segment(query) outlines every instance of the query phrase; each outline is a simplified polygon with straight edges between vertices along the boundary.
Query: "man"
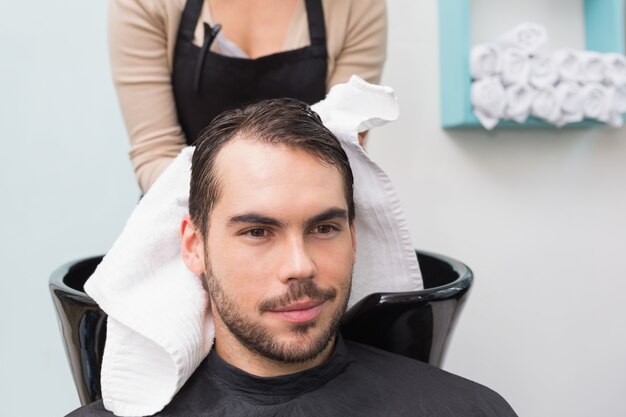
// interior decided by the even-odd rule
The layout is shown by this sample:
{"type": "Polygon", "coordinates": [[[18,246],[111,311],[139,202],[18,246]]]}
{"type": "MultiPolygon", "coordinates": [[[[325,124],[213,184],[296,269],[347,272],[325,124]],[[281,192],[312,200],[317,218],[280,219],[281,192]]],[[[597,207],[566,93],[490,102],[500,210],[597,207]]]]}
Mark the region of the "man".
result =
{"type": "MultiPolygon", "coordinates": [[[[203,279],[210,297],[210,307],[215,323],[215,342],[213,350],[167,407],[156,416],[514,416],[514,412],[498,394],[484,387],[425,364],[366,346],[343,340],[337,331],[349,298],[356,245],[354,224],[353,179],[347,156],[332,133],[325,128],[308,106],[295,100],[283,99],[263,102],[218,116],[202,134],[193,157],[188,215],[181,222],[181,254],[188,268],[203,279]]],[[[98,402],[74,412],[70,416],[112,415],[98,402]]]]}

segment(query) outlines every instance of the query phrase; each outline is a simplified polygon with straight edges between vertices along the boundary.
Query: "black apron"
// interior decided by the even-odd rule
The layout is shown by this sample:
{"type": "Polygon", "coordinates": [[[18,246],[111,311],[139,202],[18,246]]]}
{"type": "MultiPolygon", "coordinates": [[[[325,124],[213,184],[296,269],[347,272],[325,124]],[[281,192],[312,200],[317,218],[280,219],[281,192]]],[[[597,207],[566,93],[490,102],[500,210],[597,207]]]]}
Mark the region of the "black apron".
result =
{"type": "Polygon", "coordinates": [[[207,126],[214,117],[224,111],[240,107],[245,104],[265,99],[286,97],[295,98],[311,104],[324,99],[326,90],[325,85],[327,71],[327,55],[325,25],[321,0],[305,0],[311,44],[310,46],[252,59],[229,57],[212,52],[209,48],[219,28],[204,24],[205,33],[203,46],[199,47],[192,42],[194,33],[201,11],[203,0],[187,0],[182,16],[177,39],[173,67],[172,82],[178,117],[188,144],[193,144],[202,130],[207,126]]]}

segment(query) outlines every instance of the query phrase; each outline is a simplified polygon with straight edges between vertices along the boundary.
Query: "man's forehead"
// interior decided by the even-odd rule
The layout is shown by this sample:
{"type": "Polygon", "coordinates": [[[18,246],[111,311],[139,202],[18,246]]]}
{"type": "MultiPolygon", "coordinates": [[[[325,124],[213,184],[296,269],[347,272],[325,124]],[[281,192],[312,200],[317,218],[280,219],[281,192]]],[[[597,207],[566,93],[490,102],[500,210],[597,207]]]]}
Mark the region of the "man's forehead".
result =
{"type": "Polygon", "coordinates": [[[251,157],[266,154],[272,150],[277,150],[286,151],[291,149],[287,145],[279,142],[271,143],[268,142],[247,134],[239,133],[222,147],[219,151],[216,157],[216,162],[220,162],[225,159],[228,159],[232,154],[236,154],[240,155],[245,154],[251,157]]]}
{"type": "Polygon", "coordinates": [[[341,175],[338,168],[324,161],[312,152],[297,146],[289,146],[285,143],[277,142],[271,143],[248,136],[239,135],[223,146],[216,157],[215,164],[215,172],[219,177],[228,174],[248,174],[253,178],[278,172],[281,165],[290,164],[305,164],[308,169],[316,167],[336,171],[341,175]],[[245,167],[254,167],[254,170],[246,170],[245,167]]]}
{"type": "Polygon", "coordinates": [[[220,188],[219,197],[214,208],[225,204],[231,212],[256,212],[268,214],[274,212],[280,212],[291,215],[294,209],[308,209],[310,213],[323,210],[329,206],[347,208],[342,176],[337,167],[324,162],[304,150],[287,146],[283,144],[270,144],[244,138],[234,140],[224,146],[216,160],[215,173],[220,188]]]}

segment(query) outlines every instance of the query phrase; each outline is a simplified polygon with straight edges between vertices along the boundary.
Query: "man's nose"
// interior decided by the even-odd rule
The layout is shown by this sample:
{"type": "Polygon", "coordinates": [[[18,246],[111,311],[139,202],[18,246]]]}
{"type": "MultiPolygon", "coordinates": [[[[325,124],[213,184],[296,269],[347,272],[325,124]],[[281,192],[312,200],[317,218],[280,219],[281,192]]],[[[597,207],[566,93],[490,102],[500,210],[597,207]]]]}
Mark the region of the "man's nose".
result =
{"type": "Polygon", "coordinates": [[[286,242],[283,250],[280,277],[281,281],[286,283],[292,279],[301,279],[312,278],[315,276],[316,268],[309,249],[306,247],[306,243],[302,237],[289,237],[286,242]]]}

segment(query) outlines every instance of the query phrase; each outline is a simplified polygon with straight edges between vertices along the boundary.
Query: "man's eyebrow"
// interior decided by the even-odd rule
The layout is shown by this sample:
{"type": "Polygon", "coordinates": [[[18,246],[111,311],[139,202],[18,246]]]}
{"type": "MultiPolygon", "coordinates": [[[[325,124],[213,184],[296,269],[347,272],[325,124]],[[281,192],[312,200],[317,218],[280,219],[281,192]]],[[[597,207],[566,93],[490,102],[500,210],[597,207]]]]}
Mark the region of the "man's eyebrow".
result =
{"type": "MultiPolygon", "coordinates": [[[[231,227],[237,224],[254,224],[279,227],[285,227],[284,223],[278,219],[252,212],[250,213],[246,213],[234,216],[229,219],[227,226],[231,227]]],[[[305,226],[308,227],[314,224],[330,220],[337,219],[347,220],[348,216],[347,210],[339,208],[333,207],[309,219],[305,222],[305,226]]]]}
{"type": "Polygon", "coordinates": [[[245,213],[240,215],[234,216],[230,218],[227,225],[229,226],[233,226],[237,224],[257,224],[269,226],[283,227],[285,225],[278,220],[274,218],[256,213],[245,213]]]}
{"type": "Polygon", "coordinates": [[[348,216],[347,210],[339,208],[331,208],[313,217],[306,221],[306,226],[310,226],[314,224],[330,220],[336,219],[347,220],[348,216]]]}

